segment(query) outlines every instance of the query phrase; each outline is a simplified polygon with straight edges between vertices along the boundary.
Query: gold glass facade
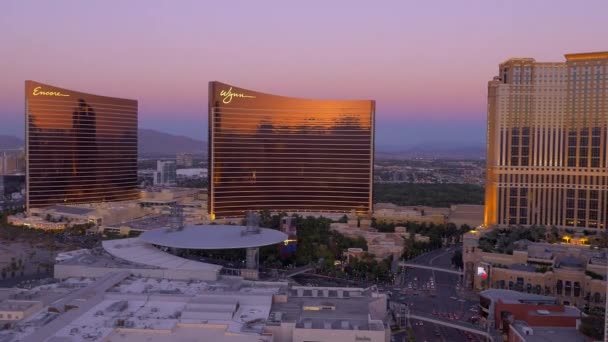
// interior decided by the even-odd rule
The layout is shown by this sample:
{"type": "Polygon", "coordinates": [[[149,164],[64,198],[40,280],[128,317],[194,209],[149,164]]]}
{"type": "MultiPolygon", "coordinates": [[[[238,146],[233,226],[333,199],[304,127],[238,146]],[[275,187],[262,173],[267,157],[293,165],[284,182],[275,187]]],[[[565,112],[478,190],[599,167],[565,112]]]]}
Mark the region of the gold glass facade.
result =
{"type": "Polygon", "coordinates": [[[209,82],[209,145],[210,185],[209,213],[216,218],[242,217],[247,210],[261,210],[297,212],[346,212],[370,213],[372,208],[374,120],[374,101],[340,101],[297,99],[254,92],[217,82],[209,82]]]}
{"type": "Polygon", "coordinates": [[[608,223],[608,52],[566,55],[566,63],[541,63],[529,58],[510,59],[499,66],[499,75],[489,82],[488,94],[487,178],[486,183],[485,225],[539,225],[606,229],[608,223]]]}
{"type": "Polygon", "coordinates": [[[137,120],[138,106],[137,101],[86,94],[31,81],[26,81],[26,169],[27,209],[58,204],[92,203],[97,202],[132,200],[139,198],[139,192],[137,188],[137,120]]]}

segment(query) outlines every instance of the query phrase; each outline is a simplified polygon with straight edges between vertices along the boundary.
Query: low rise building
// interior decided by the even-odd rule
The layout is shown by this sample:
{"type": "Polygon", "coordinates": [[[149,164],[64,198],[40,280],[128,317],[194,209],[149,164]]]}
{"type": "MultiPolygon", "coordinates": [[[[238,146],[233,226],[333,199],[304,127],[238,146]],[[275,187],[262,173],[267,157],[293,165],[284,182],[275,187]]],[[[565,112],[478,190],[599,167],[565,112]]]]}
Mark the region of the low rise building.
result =
{"type": "Polygon", "coordinates": [[[384,233],[352,227],[346,223],[331,223],[331,229],[338,232],[343,235],[353,238],[365,238],[368,248],[367,252],[374,255],[378,259],[384,259],[391,256],[396,259],[400,258],[404,250],[404,237],[409,237],[409,234],[405,233],[384,233]]]}
{"type": "Polygon", "coordinates": [[[484,205],[457,204],[450,206],[449,211],[448,218],[448,222],[452,223],[459,227],[466,224],[471,227],[476,227],[483,224],[484,214],[484,205]]]}
{"type": "Polygon", "coordinates": [[[557,299],[554,297],[503,289],[489,289],[479,292],[480,304],[480,309],[479,313],[483,323],[493,326],[496,328],[500,327],[502,320],[502,313],[513,306],[518,306],[517,314],[521,310],[525,311],[530,308],[525,305],[538,306],[536,307],[544,306],[551,307],[557,305],[557,299]]]}
{"type": "Polygon", "coordinates": [[[354,227],[346,223],[332,223],[330,227],[341,234],[351,238],[361,238],[365,239],[368,247],[367,253],[373,254],[376,259],[384,259],[391,256],[395,259],[399,259],[403,254],[405,247],[404,240],[412,238],[417,242],[429,242],[431,238],[418,234],[411,235],[407,232],[406,228],[401,226],[395,227],[395,232],[391,233],[379,232],[372,228],[361,228],[354,227]]]}
{"type": "Polygon", "coordinates": [[[29,317],[35,312],[42,308],[42,302],[38,301],[8,299],[0,303],[0,321],[18,321],[29,317]]]}
{"type": "Polygon", "coordinates": [[[191,188],[172,187],[170,188],[152,188],[142,192],[142,197],[140,201],[141,207],[149,213],[153,213],[157,215],[166,215],[170,214],[173,207],[179,205],[182,209],[185,222],[191,224],[201,223],[206,224],[211,222],[207,208],[207,194],[205,189],[191,188]]]}
{"type": "Polygon", "coordinates": [[[189,153],[178,153],[180,154],[176,154],[176,165],[179,166],[190,168],[193,166],[194,162],[193,154],[189,153]]]}
{"type": "Polygon", "coordinates": [[[157,168],[154,174],[153,184],[160,186],[172,186],[176,185],[176,165],[175,161],[169,161],[157,160],[157,168]]]}
{"type": "Polygon", "coordinates": [[[387,300],[385,295],[377,293],[373,289],[351,288],[317,287],[304,287],[294,286],[288,289],[288,293],[275,295],[265,331],[272,334],[276,341],[291,341],[295,342],[316,341],[349,341],[386,342],[390,341],[390,328],[384,323],[387,313],[387,300]]]}
{"type": "Polygon", "coordinates": [[[348,248],[343,254],[346,258],[346,262],[349,263],[354,259],[361,259],[367,253],[361,248],[348,248]]]}
{"type": "Polygon", "coordinates": [[[177,177],[192,178],[198,178],[203,179],[208,177],[208,169],[206,168],[181,168],[176,170],[177,177]]]}
{"type": "Polygon", "coordinates": [[[443,224],[447,223],[447,218],[450,211],[449,208],[437,208],[422,206],[399,206],[392,203],[378,203],[374,205],[374,210],[373,217],[378,221],[392,223],[403,222],[412,221],[410,222],[424,223],[443,224]]]}
{"type": "MultiPolygon", "coordinates": [[[[205,281],[192,279],[174,280],[134,276],[118,268],[115,272],[92,278],[68,278],[61,281],[20,291],[18,296],[32,298],[28,301],[12,298],[6,307],[11,310],[10,320],[14,320],[14,312],[28,310],[24,320],[14,322],[6,329],[0,330],[0,341],[18,340],[23,342],[96,340],[101,341],[148,341],[285,342],[322,341],[347,341],[386,342],[390,341],[390,331],[383,321],[386,317],[386,297],[372,288],[311,287],[291,286],[283,282],[252,282],[232,277],[205,281]]],[[[7,314],[3,310],[7,301],[0,303],[0,313],[7,314]]]]}
{"type": "Polygon", "coordinates": [[[12,225],[17,226],[22,226],[30,228],[45,230],[63,230],[68,226],[68,222],[54,222],[48,221],[41,217],[37,216],[27,216],[21,213],[13,215],[7,216],[7,222],[12,225]]]}
{"type": "Polygon", "coordinates": [[[470,287],[477,289],[497,288],[502,289],[510,289],[528,293],[541,294],[554,296],[560,304],[576,306],[580,308],[589,307],[604,307],[606,299],[606,273],[608,265],[608,259],[606,253],[588,246],[564,243],[552,244],[539,242],[519,241],[515,243],[512,254],[487,251],[482,250],[479,246],[479,239],[487,230],[480,231],[474,230],[464,235],[463,255],[465,282],[470,287]]]}
{"type": "Polygon", "coordinates": [[[0,152],[0,175],[25,174],[25,151],[18,149],[20,150],[16,150],[4,151],[0,152]]]}
{"type": "Polygon", "coordinates": [[[96,226],[107,225],[111,225],[144,216],[145,214],[137,201],[127,201],[123,202],[112,202],[72,205],[57,205],[40,208],[31,208],[28,213],[18,214],[9,216],[8,221],[14,225],[22,225],[38,229],[53,230],[60,230],[78,224],[86,224],[90,223],[96,226]]]}
{"type": "Polygon", "coordinates": [[[529,326],[526,322],[518,321],[509,326],[508,342],[586,342],[589,340],[574,327],[561,327],[551,326],[547,327],[539,326],[529,326]]]}

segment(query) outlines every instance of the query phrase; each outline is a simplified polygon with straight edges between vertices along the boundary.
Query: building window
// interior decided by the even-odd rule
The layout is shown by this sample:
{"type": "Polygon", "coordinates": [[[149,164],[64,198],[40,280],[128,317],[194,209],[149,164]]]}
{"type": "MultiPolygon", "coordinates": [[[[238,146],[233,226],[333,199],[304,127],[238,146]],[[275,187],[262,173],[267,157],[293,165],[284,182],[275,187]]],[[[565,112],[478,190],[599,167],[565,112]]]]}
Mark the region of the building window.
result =
{"type": "Polygon", "coordinates": [[[595,292],[594,295],[594,302],[597,303],[601,303],[602,299],[601,301],[601,296],[599,292],[595,292]]]}
{"type": "Polygon", "coordinates": [[[524,287],[524,279],[521,277],[517,277],[516,290],[519,291],[523,291],[524,287]]]}
{"type": "Polygon", "coordinates": [[[566,281],[565,284],[565,296],[571,296],[572,294],[572,285],[571,281],[566,281]]]}
{"type": "Polygon", "coordinates": [[[580,283],[578,282],[574,282],[574,295],[575,297],[579,297],[580,295],[581,290],[580,283]]]}
{"type": "Polygon", "coordinates": [[[556,284],[556,292],[558,295],[562,295],[563,284],[562,280],[558,280],[556,284]]]}

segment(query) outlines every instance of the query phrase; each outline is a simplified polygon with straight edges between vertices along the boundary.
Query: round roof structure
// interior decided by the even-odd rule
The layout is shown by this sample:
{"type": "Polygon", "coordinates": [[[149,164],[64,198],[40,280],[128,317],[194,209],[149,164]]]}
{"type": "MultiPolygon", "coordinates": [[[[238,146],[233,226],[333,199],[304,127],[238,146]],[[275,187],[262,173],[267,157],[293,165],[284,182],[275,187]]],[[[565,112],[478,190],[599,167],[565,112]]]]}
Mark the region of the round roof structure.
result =
{"type": "Polygon", "coordinates": [[[233,249],[252,248],[276,244],[283,242],[288,239],[287,235],[281,231],[264,228],[259,228],[259,232],[252,233],[247,231],[247,227],[243,226],[221,225],[199,225],[197,226],[187,226],[181,230],[173,230],[169,228],[160,228],[144,232],[138,237],[142,241],[156,245],[167,247],[186,249],[214,250],[219,249],[233,249]]]}

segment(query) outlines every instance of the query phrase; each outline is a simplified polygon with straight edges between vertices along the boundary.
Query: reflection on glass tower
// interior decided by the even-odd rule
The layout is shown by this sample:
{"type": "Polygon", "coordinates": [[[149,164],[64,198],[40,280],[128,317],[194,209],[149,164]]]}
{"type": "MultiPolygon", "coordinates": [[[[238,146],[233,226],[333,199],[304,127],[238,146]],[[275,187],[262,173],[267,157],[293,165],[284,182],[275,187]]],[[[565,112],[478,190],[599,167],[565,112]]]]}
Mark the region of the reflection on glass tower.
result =
{"type": "Polygon", "coordinates": [[[336,101],[297,99],[259,93],[216,82],[210,83],[209,127],[210,131],[210,197],[209,206],[210,214],[216,217],[241,217],[249,210],[259,210],[305,212],[334,212],[347,213],[353,211],[363,214],[371,212],[374,106],[374,101],[336,101]],[[234,95],[228,103],[221,98],[227,88],[234,95]]]}
{"type": "Polygon", "coordinates": [[[67,90],[31,81],[26,81],[26,110],[27,208],[43,207],[61,203],[65,204],[131,200],[138,198],[137,181],[137,101],[106,97],[67,90]]]}
{"type": "MultiPolygon", "coordinates": [[[[74,155],[72,161],[73,165],[73,175],[77,176],[82,174],[86,174],[88,168],[94,163],[97,156],[97,142],[96,119],[95,110],[83,99],[78,99],[78,105],[72,113],[72,117],[73,135],[75,139],[74,143],[75,145],[73,150],[74,155]]],[[[90,180],[91,187],[82,188],[79,184],[73,184],[73,191],[85,195],[94,195],[95,191],[90,189],[95,189],[99,179],[96,171],[93,175],[95,178],[90,180]]]]}

